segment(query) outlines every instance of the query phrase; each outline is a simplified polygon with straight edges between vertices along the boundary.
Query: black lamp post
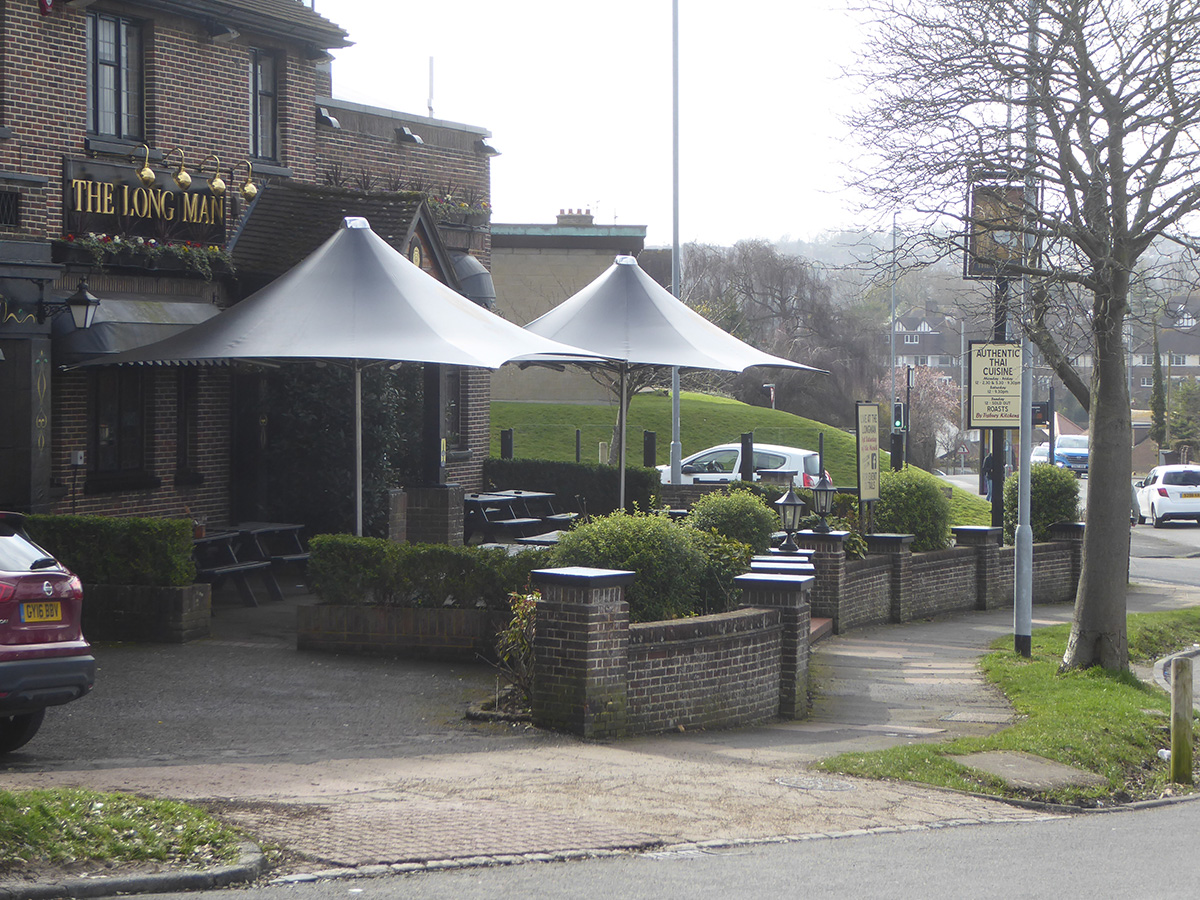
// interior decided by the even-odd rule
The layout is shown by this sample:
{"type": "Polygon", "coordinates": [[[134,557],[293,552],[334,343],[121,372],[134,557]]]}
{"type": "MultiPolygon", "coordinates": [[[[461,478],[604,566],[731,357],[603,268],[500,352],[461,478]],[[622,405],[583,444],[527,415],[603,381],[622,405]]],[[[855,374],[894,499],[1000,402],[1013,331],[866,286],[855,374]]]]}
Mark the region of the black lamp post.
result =
{"type": "Polygon", "coordinates": [[[834,495],[836,491],[827,474],[823,471],[813,490],[814,504],[815,510],[820,519],[819,523],[812,529],[815,533],[830,533],[832,529],[827,523],[826,518],[831,512],[834,495]]]}
{"type": "Polygon", "coordinates": [[[805,503],[789,488],[786,493],[776,503],[780,514],[782,527],[786,534],[786,538],[780,549],[786,553],[793,553],[798,552],[799,548],[793,537],[794,532],[798,530],[805,503]]]}

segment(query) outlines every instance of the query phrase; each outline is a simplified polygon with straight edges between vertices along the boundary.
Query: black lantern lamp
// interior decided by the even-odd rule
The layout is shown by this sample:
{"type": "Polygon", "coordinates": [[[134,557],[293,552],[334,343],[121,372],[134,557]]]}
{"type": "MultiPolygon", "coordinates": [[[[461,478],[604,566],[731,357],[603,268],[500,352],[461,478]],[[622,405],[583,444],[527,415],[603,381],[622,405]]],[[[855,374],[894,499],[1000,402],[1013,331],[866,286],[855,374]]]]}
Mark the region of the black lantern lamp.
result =
{"type": "Polygon", "coordinates": [[[61,302],[47,302],[42,297],[38,300],[36,312],[37,323],[42,324],[49,318],[70,311],[76,328],[87,328],[91,326],[100,300],[88,291],[86,279],[81,279],[77,291],[61,302]]]}
{"type": "Polygon", "coordinates": [[[814,504],[815,510],[820,519],[819,523],[813,528],[813,532],[824,533],[830,533],[832,529],[825,520],[832,510],[833,498],[836,491],[826,472],[823,471],[813,490],[814,504]]]}
{"type": "Polygon", "coordinates": [[[798,552],[799,548],[792,537],[799,527],[804,508],[804,503],[790,487],[786,493],[776,502],[780,515],[782,527],[786,534],[786,539],[780,549],[786,553],[793,553],[798,552]]]}

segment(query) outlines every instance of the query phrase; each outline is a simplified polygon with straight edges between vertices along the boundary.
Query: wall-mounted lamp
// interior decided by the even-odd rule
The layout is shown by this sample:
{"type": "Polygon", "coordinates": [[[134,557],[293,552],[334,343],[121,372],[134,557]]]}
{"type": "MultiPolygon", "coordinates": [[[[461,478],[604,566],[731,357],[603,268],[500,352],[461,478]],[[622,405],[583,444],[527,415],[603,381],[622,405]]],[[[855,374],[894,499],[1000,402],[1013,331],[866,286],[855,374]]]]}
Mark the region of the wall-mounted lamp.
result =
{"type": "Polygon", "coordinates": [[[89,328],[93,321],[100,300],[89,292],[85,278],[81,279],[77,290],[64,301],[58,302],[49,302],[44,299],[45,281],[38,282],[42,292],[37,304],[36,313],[37,322],[42,325],[47,319],[69,311],[77,328],[89,328]]]}
{"type": "Polygon", "coordinates": [[[179,164],[172,176],[174,181],[182,190],[186,191],[190,186],[192,180],[190,174],[186,171],[185,166],[184,153],[180,147],[174,147],[163,156],[164,162],[173,154],[178,153],[179,157],[179,164]]]}
{"type": "Polygon", "coordinates": [[[475,141],[475,148],[478,153],[489,157],[501,155],[500,152],[485,141],[487,140],[479,139],[475,141]]]}
{"type": "Polygon", "coordinates": [[[395,129],[397,140],[401,143],[409,143],[419,145],[424,144],[423,139],[417,134],[413,132],[406,126],[400,126],[395,129]]]}
{"type": "Polygon", "coordinates": [[[246,202],[250,202],[254,200],[258,193],[258,188],[252,181],[252,164],[247,160],[242,161],[247,167],[247,172],[246,177],[240,188],[243,197],[246,202]]]}
{"type": "Polygon", "coordinates": [[[138,178],[145,187],[150,187],[156,182],[156,176],[152,169],[148,165],[150,153],[150,149],[147,144],[142,144],[141,147],[145,154],[142,167],[137,170],[136,174],[138,178]]]}
{"type": "Polygon", "coordinates": [[[220,159],[214,154],[210,154],[203,160],[198,168],[198,173],[203,174],[205,164],[210,160],[215,161],[215,170],[213,175],[208,180],[208,186],[214,197],[222,197],[226,189],[226,185],[220,175],[221,169],[220,159]]]}
{"type": "Polygon", "coordinates": [[[241,35],[238,31],[229,26],[214,20],[208,20],[207,26],[210,39],[214,43],[228,43],[237,39],[241,35]]]}

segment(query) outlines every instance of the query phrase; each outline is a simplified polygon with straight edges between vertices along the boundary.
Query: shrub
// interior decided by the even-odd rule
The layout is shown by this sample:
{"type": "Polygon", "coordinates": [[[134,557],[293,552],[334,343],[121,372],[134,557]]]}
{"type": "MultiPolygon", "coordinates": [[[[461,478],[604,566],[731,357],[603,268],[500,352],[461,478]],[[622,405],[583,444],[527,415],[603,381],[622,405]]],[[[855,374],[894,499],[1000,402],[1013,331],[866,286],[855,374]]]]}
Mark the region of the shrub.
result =
{"type": "Polygon", "coordinates": [[[760,498],[745,490],[734,490],[729,492],[707,494],[693,504],[687,519],[689,526],[701,531],[714,531],[718,534],[746,544],[756,553],[764,553],[769,549],[771,536],[779,527],[779,517],[760,498]]]}
{"type": "Polygon", "coordinates": [[[531,702],[535,672],[533,643],[535,631],[536,603],[540,595],[535,592],[512,592],[509,599],[512,616],[508,624],[497,632],[495,640],[497,667],[505,678],[520,695],[525,707],[531,702]]]}
{"type": "Polygon", "coordinates": [[[703,553],[687,529],[677,526],[666,517],[641,513],[633,515],[618,511],[577,526],[565,533],[552,551],[552,564],[556,566],[581,566],[634,571],[638,576],[625,592],[630,609],[630,619],[635,622],[655,621],[694,615],[703,606],[698,587],[705,577],[707,563],[703,553]]]}
{"type": "Polygon", "coordinates": [[[898,471],[882,470],[880,482],[880,497],[875,506],[875,527],[878,532],[911,534],[915,536],[912,547],[914,551],[938,550],[948,546],[950,539],[950,505],[936,477],[910,466],[898,471]]]}
{"type": "Polygon", "coordinates": [[[739,540],[728,537],[711,530],[705,531],[685,525],[680,527],[703,555],[705,560],[704,572],[700,582],[696,585],[698,600],[697,610],[705,615],[730,610],[741,595],[734,589],[734,578],[749,571],[751,557],[754,551],[749,545],[739,540]]]}
{"type": "Polygon", "coordinates": [[[51,515],[33,515],[26,518],[25,527],[31,538],[89,584],[180,586],[191,584],[195,576],[191,520],[123,517],[51,515]]]}
{"type": "MultiPolygon", "coordinates": [[[[1034,543],[1049,540],[1049,526],[1062,521],[1076,521],[1078,517],[1079,493],[1078,481],[1070,470],[1047,464],[1038,463],[1030,467],[1030,521],[1034,543]]],[[[1013,477],[1005,480],[1004,489],[1004,539],[1007,544],[1014,543],[1019,511],[1019,478],[1013,477]]]]}
{"type": "Polygon", "coordinates": [[[545,567],[549,552],[533,548],[510,557],[505,550],[430,544],[397,544],[384,539],[341,535],[315,535],[310,541],[309,575],[314,591],[325,604],[372,604],[390,606],[438,607],[446,605],[471,606],[482,604],[490,609],[509,609],[509,595],[526,587],[531,569],[545,567]]]}

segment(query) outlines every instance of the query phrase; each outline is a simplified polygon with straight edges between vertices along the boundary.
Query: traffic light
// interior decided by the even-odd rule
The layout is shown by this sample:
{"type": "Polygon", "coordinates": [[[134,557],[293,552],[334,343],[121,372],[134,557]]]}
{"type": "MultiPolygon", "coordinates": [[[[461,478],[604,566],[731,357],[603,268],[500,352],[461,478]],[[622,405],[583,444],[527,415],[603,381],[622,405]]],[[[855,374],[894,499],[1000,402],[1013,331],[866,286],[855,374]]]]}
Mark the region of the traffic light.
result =
{"type": "Polygon", "coordinates": [[[893,405],[893,431],[900,431],[905,430],[906,425],[905,406],[904,402],[896,401],[893,405]]]}

